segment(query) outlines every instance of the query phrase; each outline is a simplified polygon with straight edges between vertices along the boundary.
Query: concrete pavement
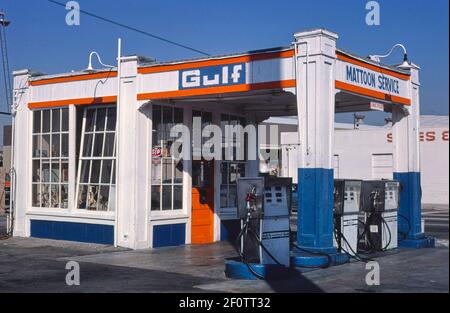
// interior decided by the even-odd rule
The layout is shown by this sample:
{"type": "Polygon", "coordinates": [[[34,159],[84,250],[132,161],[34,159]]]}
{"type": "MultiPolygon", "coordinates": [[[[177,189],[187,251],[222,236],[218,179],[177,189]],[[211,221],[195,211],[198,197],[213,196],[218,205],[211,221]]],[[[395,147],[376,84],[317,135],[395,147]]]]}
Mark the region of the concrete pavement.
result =
{"type": "Polygon", "coordinates": [[[0,291],[5,292],[187,292],[191,293],[222,292],[240,293],[251,292],[263,293],[270,292],[448,292],[449,262],[448,239],[439,239],[437,248],[417,250],[398,249],[375,258],[380,265],[381,286],[368,286],[365,282],[367,271],[364,264],[356,262],[326,269],[316,270],[305,273],[294,272],[289,279],[273,281],[240,281],[227,279],[223,274],[225,259],[236,255],[233,248],[229,243],[223,242],[202,246],[198,245],[135,251],[108,246],[57,241],[31,238],[13,238],[0,242],[0,291]],[[72,287],[66,285],[65,280],[67,272],[65,266],[68,261],[76,261],[80,263],[81,285],[72,287]]]}

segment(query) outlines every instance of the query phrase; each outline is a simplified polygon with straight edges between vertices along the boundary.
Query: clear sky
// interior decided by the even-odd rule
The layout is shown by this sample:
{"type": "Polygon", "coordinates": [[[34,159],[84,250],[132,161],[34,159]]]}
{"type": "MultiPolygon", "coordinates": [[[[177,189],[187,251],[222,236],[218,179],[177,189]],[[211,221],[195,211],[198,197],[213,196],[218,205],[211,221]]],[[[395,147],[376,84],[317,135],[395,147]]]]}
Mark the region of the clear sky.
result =
{"type": "MultiPolygon", "coordinates": [[[[122,1],[100,0],[79,0],[81,9],[95,13],[213,54],[222,54],[280,46],[288,46],[292,41],[294,32],[313,28],[324,27],[339,34],[338,47],[362,55],[386,53],[392,45],[399,42],[406,45],[411,60],[421,66],[421,114],[448,114],[449,104],[449,31],[449,0],[379,0],[381,11],[381,26],[368,26],[365,22],[367,0],[253,0],[228,0],[224,1],[202,0],[130,0],[122,1]]],[[[100,21],[91,17],[82,15],[80,26],[67,26],[65,22],[66,10],[45,0],[0,0],[0,9],[4,9],[11,24],[7,31],[11,70],[29,68],[47,73],[57,73],[86,68],[90,51],[95,50],[100,53],[105,63],[115,63],[117,37],[122,37],[125,53],[154,57],[158,60],[170,60],[197,57],[197,54],[100,21]]],[[[394,64],[400,62],[402,57],[401,51],[397,51],[385,62],[394,64]]],[[[4,109],[3,88],[0,97],[4,109]]],[[[5,122],[5,118],[0,117],[0,122],[5,122]]]]}

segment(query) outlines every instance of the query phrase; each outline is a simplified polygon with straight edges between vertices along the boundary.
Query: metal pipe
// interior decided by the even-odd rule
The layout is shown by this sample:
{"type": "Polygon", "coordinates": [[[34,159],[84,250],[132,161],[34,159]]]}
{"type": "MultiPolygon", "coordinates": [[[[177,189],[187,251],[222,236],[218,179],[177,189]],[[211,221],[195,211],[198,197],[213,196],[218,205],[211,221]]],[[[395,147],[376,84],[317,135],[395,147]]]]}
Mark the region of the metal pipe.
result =
{"type": "Polygon", "coordinates": [[[116,203],[115,212],[114,239],[114,246],[117,247],[118,245],[118,229],[119,220],[118,215],[119,215],[118,211],[119,203],[119,189],[118,183],[120,175],[119,174],[119,155],[120,147],[119,143],[120,133],[119,134],[120,128],[120,116],[121,118],[120,109],[120,91],[121,79],[120,81],[121,73],[121,38],[118,38],[118,46],[117,55],[118,53],[117,62],[117,99],[116,104],[117,110],[116,108],[117,113],[116,126],[116,160],[115,164],[116,168],[116,180],[115,184],[116,188],[115,199],[116,203]]]}

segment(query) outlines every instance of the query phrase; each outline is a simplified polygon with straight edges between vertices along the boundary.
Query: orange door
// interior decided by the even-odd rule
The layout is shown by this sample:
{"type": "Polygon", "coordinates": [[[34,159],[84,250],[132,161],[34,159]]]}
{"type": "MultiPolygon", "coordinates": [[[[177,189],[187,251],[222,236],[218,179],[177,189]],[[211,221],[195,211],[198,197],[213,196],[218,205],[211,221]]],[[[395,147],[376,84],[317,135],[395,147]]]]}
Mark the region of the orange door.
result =
{"type": "Polygon", "coordinates": [[[213,161],[203,161],[192,161],[192,216],[191,239],[191,244],[201,244],[212,243],[214,239],[214,165],[213,161]]]}

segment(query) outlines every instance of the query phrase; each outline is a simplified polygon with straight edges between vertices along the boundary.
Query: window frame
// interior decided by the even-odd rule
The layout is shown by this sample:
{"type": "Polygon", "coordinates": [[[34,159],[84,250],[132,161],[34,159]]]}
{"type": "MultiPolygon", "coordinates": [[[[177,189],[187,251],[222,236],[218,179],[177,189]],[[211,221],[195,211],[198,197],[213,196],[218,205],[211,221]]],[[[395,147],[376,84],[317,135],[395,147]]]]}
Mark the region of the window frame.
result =
{"type": "Polygon", "coordinates": [[[78,213],[109,215],[114,215],[117,210],[117,135],[117,104],[106,104],[84,107],[82,114],[81,132],[79,132],[80,140],[76,165],[77,163],[75,182],[74,211],[78,213]],[[89,190],[90,186],[98,186],[97,197],[96,210],[89,210],[87,203],[85,208],[80,208],[79,202],[79,198],[81,186],[86,186],[89,190]],[[108,187],[108,206],[106,210],[99,210],[100,203],[98,196],[101,192],[101,187],[108,187]],[[114,134],[114,140],[112,152],[112,156],[104,156],[106,143],[106,134],[114,134]],[[111,161],[111,171],[109,177],[109,183],[102,183],[102,177],[104,161],[111,161]],[[97,183],[91,183],[92,173],[92,165],[93,161],[100,161],[99,175],[97,183]],[[97,130],[97,114],[99,109],[105,109],[104,126],[104,130],[97,130]],[[93,156],[96,138],[97,133],[102,135],[102,147],[100,156],[93,156]],[[108,114],[111,109],[116,109],[114,130],[107,130],[108,122],[108,114]],[[86,131],[86,126],[87,114],[89,110],[95,110],[94,116],[93,129],[86,131]],[[83,161],[89,163],[88,182],[81,182],[81,174],[83,161]],[[84,156],[85,148],[84,144],[87,134],[93,137],[90,150],[90,156],[84,156]],[[115,193],[110,192],[114,189],[115,193]],[[112,204],[113,209],[110,208],[112,204]]]}
{"type": "MultiPolygon", "coordinates": [[[[161,157],[155,157],[152,152],[150,156],[151,172],[149,186],[150,184],[150,193],[149,210],[151,215],[156,217],[163,216],[181,216],[185,215],[185,199],[184,195],[185,189],[185,180],[186,162],[183,158],[177,159],[169,153],[169,156],[164,156],[164,151],[170,138],[170,132],[166,134],[167,138],[162,134],[166,132],[167,125],[175,125],[180,124],[184,125],[185,108],[179,106],[171,105],[153,104],[151,108],[152,126],[150,129],[151,133],[151,150],[158,146],[161,150],[161,157]],[[170,209],[163,210],[163,188],[170,186],[170,209]],[[164,161],[167,161],[170,160],[170,182],[164,182],[164,161]],[[153,188],[159,187],[159,209],[154,209],[153,202],[153,188]],[[180,188],[181,206],[174,210],[175,195],[174,191],[176,187],[180,188]],[[154,179],[158,180],[154,175],[157,166],[153,161],[158,158],[160,163],[159,176],[159,184],[155,184],[153,181],[154,179]],[[155,129],[154,118],[155,109],[160,111],[159,124],[160,130],[155,129]],[[165,125],[164,118],[164,111],[170,108],[171,114],[171,121],[165,125]],[[176,174],[176,167],[180,163],[183,168],[179,177],[176,174]],[[180,110],[181,121],[176,123],[176,110],[180,110]],[[161,138],[155,142],[154,132],[161,132],[160,136],[156,135],[156,139],[161,138]]],[[[173,137],[172,144],[177,139],[173,137]]]]}
{"type": "Polygon", "coordinates": [[[30,206],[32,210],[47,210],[51,212],[59,211],[62,212],[69,212],[71,195],[69,175],[70,177],[70,155],[71,151],[70,146],[70,111],[69,107],[64,106],[60,107],[42,108],[30,110],[31,120],[31,135],[30,146],[31,144],[30,163],[31,174],[30,177],[30,206]],[[51,199],[53,186],[58,186],[58,206],[52,206],[51,199]],[[42,199],[44,185],[48,186],[50,206],[44,206],[42,199]],[[45,133],[43,130],[44,111],[50,111],[49,128],[45,133]],[[56,134],[59,138],[58,156],[54,156],[52,152],[53,138],[56,134]],[[43,157],[43,136],[49,136],[48,151],[48,157],[43,157]],[[53,130],[53,119],[55,111],[59,111],[59,130],[53,130]],[[58,182],[53,182],[51,177],[53,172],[52,169],[57,162],[58,168],[58,182]],[[49,173],[49,177],[48,181],[44,181],[43,167],[44,161],[48,163],[49,173]],[[39,131],[35,133],[35,112],[39,112],[40,119],[39,124],[39,131]],[[38,193],[40,198],[39,202],[39,206],[35,205],[35,196],[33,191],[35,186],[39,188],[38,193]],[[39,161],[39,179],[35,181],[34,163],[39,161]],[[62,206],[63,202],[62,193],[62,187],[66,187],[66,207],[62,206]],[[38,146],[39,155],[35,157],[35,149],[34,140],[37,136],[39,141],[38,146]],[[67,127],[63,128],[63,111],[67,111],[67,127]],[[67,179],[63,182],[63,164],[66,164],[66,175],[67,179]],[[66,142],[63,146],[63,136],[66,136],[66,142]],[[66,149],[66,154],[64,157],[62,151],[66,149]]]}
{"type": "Polygon", "coordinates": [[[227,115],[226,125],[233,125],[231,121],[237,121],[236,125],[240,125],[245,128],[246,124],[246,120],[245,117],[233,114],[225,113],[220,113],[220,123],[222,131],[222,139],[221,143],[222,147],[222,159],[220,165],[220,175],[221,177],[219,191],[219,210],[223,211],[236,210],[237,215],[237,205],[230,205],[231,201],[230,202],[231,196],[230,187],[236,186],[236,193],[235,197],[237,197],[237,179],[240,177],[246,177],[247,170],[248,156],[246,149],[247,145],[247,139],[244,135],[243,141],[244,149],[244,160],[236,160],[236,148],[237,138],[233,138],[233,142],[229,143],[225,142],[226,137],[225,130],[222,126],[224,121],[223,117],[227,115]],[[231,170],[232,164],[239,168],[239,166],[243,166],[244,175],[239,175],[239,177],[236,177],[236,183],[230,183],[231,170]],[[232,144],[233,150],[233,160],[226,160],[226,150],[228,144],[232,144]],[[226,186],[226,205],[222,207],[222,188],[226,186]],[[223,183],[223,173],[222,169],[225,164],[227,166],[226,175],[226,183],[223,183]]]}

